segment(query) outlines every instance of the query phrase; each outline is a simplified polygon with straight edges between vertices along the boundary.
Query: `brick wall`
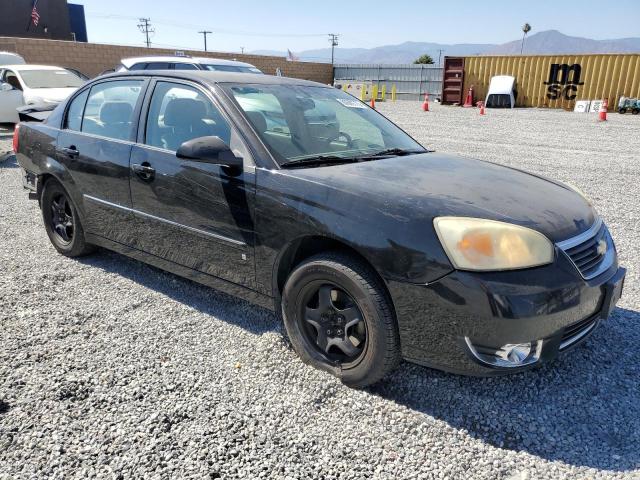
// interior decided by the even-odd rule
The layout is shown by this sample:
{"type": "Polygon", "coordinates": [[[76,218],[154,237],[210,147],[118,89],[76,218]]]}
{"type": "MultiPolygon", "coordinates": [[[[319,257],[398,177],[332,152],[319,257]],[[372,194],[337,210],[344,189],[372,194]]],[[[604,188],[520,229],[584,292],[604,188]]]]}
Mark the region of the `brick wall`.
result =
{"type": "MultiPolygon", "coordinates": [[[[0,37],[0,51],[6,51],[18,53],[29,63],[34,64],[53,65],[74,68],[90,76],[94,76],[119,64],[122,58],[155,55],[173,55],[175,51],[171,49],[151,48],[98,44],[65,41],[4,37],[0,37]]],[[[326,84],[333,82],[333,71],[332,66],[328,64],[307,62],[289,62],[283,57],[216,52],[184,51],[187,55],[236,60],[251,63],[267,74],[275,74],[277,68],[280,68],[284,76],[311,80],[326,84]]]]}

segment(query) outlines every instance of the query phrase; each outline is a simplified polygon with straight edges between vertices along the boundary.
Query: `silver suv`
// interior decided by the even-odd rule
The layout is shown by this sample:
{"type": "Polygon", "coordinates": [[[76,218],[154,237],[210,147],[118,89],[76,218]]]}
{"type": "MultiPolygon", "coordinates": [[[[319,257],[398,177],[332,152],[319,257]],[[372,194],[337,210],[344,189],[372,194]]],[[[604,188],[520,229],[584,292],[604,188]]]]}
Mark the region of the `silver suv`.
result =
{"type": "Polygon", "coordinates": [[[147,70],[203,70],[227,72],[263,74],[260,70],[253,65],[243,62],[228,60],[201,57],[179,56],[151,56],[147,57],[139,57],[129,58],[121,60],[121,64],[115,70],[119,72],[124,71],[147,70]]]}

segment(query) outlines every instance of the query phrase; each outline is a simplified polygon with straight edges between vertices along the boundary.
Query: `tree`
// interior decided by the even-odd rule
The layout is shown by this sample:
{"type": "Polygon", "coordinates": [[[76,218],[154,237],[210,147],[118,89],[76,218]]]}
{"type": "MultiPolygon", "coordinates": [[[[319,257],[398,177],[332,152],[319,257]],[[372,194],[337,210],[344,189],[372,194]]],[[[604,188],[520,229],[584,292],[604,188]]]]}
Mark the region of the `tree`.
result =
{"type": "Polygon", "coordinates": [[[414,64],[434,64],[434,62],[431,56],[426,54],[424,54],[414,61],[414,64]]]}

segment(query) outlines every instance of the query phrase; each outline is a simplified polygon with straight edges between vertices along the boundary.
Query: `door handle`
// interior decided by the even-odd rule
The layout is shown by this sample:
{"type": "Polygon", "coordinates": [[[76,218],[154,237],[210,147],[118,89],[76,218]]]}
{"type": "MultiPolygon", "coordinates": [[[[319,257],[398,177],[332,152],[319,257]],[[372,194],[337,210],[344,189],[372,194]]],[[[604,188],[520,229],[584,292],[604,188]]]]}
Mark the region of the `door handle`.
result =
{"type": "Polygon", "coordinates": [[[144,181],[152,181],[155,175],[155,169],[151,167],[148,162],[144,162],[141,164],[132,164],[131,167],[135,174],[144,181]]]}
{"type": "Polygon", "coordinates": [[[73,159],[78,158],[80,153],[75,146],[71,146],[69,147],[60,149],[59,151],[60,151],[66,156],[73,159]]]}

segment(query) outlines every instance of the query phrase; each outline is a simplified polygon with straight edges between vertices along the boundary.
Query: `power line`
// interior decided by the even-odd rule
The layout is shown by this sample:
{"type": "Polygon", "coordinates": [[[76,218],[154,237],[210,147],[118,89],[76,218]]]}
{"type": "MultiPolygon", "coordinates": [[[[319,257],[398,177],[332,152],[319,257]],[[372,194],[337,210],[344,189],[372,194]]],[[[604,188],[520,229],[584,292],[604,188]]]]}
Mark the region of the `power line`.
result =
{"type": "Polygon", "coordinates": [[[150,22],[150,18],[140,18],[139,20],[141,23],[137,25],[141,32],[145,34],[146,40],[146,44],[147,48],[150,48],[151,41],[150,40],[150,34],[151,34],[155,33],[155,29],[151,26],[150,22]]]}
{"type": "Polygon", "coordinates": [[[337,45],[338,47],[338,34],[336,34],[330,33],[329,35],[328,33],[330,43],[331,45],[331,63],[333,66],[334,62],[334,50],[337,45]]]}
{"type": "Polygon", "coordinates": [[[207,36],[208,34],[212,34],[213,32],[205,30],[197,32],[204,35],[204,51],[207,52],[207,36]]]}

